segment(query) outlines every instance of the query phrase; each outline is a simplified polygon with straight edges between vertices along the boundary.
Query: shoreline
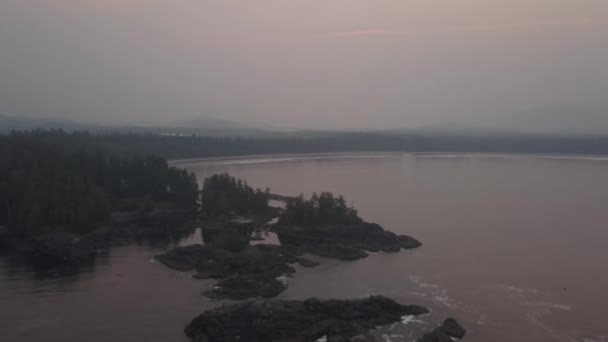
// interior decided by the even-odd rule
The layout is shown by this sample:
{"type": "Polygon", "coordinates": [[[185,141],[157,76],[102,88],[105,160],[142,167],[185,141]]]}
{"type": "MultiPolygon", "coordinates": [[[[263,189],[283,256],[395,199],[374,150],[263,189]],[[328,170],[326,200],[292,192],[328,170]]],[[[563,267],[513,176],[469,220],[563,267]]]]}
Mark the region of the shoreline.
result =
{"type": "Polygon", "coordinates": [[[212,157],[169,159],[168,162],[171,166],[179,166],[186,167],[186,165],[204,162],[210,164],[220,164],[218,165],[233,164],[228,161],[242,161],[251,160],[251,163],[241,163],[244,164],[254,164],[256,159],[263,159],[256,163],[267,163],[294,160],[313,159],[361,157],[373,157],[377,158],[395,156],[431,157],[442,158],[470,157],[481,158],[514,158],[519,157],[544,159],[567,160],[580,160],[587,161],[608,162],[608,154],[586,154],[564,153],[538,153],[482,152],[452,152],[448,151],[426,152],[388,151],[368,152],[370,151],[362,151],[358,152],[335,152],[313,153],[261,154],[225,156],[221,157],[212,157]]]}

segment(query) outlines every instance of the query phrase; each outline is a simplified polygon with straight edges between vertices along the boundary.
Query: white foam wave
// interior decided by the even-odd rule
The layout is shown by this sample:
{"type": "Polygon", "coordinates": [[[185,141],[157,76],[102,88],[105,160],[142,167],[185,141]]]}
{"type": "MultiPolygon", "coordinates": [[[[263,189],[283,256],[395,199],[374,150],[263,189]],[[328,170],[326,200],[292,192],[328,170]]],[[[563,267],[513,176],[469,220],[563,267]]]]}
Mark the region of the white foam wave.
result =
{"type": "Polygon", "coordinates": [[[383,338],[385,342],[390,342],[394,341],[391,339],[398,339],[402,340],[404,337],[404,335],[398,334],[390,334],[392,335],[387,334],[383,334],[382,337],[383,338]]]}
{"type": "Polygon", "coordinates": [[[284,284],[285,285],[287,285],[289,277],[288,276],[284,274],[285,275],[282,275],[276,278],[276,280],[277,280],[284,284]]]}
{"type": "Polygon", "coordinates": [[[442,304],[447,307],[451,308],[455,308],[457,306],[447,294],[447,290],[443,290],[438,294],[433,297],[433,300],[442,304]]]}
{"type": "Polygon", "coordinates": [[[424,321],[416,319],[416,316],[412,315],[406,315],[407,316],[403,316],[401,319],[402,324],[406,325],[410,323],[424,323],[424,321]]]}
{"type": "Polygon", "coordinates": [[[561,304],[549,302],[541,301],[539,302],[522,302],[521,304],[525,306],[534,307],[544,308],[549,309],[553,309],[565,311],[570,311],[572,306],[561,304]]]}
{"type": "Polygon", "coordinates": [[[524,295],[537,294],[539,290],[529,288],[525,288],[504,284],[494,284],[487,286],[489,287],[498,289],[518,295],[524,295]]]}
{"type": "Polygon", "coordinates": [[[415,276],[409,276],[409,280],[420,288],[435,288],[435,289],[439,287],[437,284],[428,283],[424,282],[420,276],[419,276],[413,275],[415,276]]]}

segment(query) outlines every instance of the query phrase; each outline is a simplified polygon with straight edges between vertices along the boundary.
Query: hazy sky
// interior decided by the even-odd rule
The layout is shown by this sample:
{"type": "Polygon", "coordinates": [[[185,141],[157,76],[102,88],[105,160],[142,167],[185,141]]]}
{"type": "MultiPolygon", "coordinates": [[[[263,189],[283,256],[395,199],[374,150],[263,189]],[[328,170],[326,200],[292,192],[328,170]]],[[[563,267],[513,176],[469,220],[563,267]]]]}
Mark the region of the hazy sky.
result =
{"type": "MultiPolygon", "coordinates": [[[[0,113],[44,117],[66,117],[105,122],[119,122],[192,118],[202,115],[283,127],[339,128],[392,128],[445,122],[482,125],[506,123],[538,110],[552,116],[552,108],[579,108],[587,106],[608,113],[608,0],[189,0],[0,0],[0,113]]],[[[555,116],[573,120],[577,113],[563,112],[555,116]]]]}

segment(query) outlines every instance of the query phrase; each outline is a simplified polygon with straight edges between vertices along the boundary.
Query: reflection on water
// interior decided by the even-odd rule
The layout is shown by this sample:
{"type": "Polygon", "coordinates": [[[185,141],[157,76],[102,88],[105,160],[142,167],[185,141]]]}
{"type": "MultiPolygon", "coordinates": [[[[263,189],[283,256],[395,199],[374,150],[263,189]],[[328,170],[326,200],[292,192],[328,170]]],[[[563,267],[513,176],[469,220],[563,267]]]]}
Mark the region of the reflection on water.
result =
{"type": "MultiPolygon", "coordinates": [[[[608,220],[608,159],[601,157],[569,157],[498,155],[422,155],[377,154],[373,155],[314,156],[202,161],[180,161],[175,164],[191,169],[201,179],[213,173],[226,172],[244,178],[253,186],[271,187],[274,192],[287,195],[325,191],[340,193],[353,202],[363,217],[398,233],[411,234],[425,244],[417,250],[386,254],[378,253],[357,262],[326,260],[315,269],[298,268],[282,298],[330,297],[347,298],[384,294],[402,302],[426,305],[434,312],[420,321],[406,321],[378,331],[379,340],[408,341],[411,328],[424,329],[447,316],[454,316],[471,330],[466,341],[608,341],[608,328],[603,317],[608,300],[604,293],[608,280],[604,265],[608,253],[604,245],[608,235],[605,224],[608,220]]],[[[207,308],[220,304],[200,295],[214,282],[191,279],[188,274],[173,271],[151,261],[152,256],[171,247],[176,241],[157,241],[112,248],[93,263],[72,271],[31,268],[26,260],[8,256],[0,257],[0,328],[6,341],[60,341],[73,340],[106,341],[111,340],[186,341],[181,329],[189,320],[207,308]]],[[[176,243],[184,245],[201,241],[199,231],[176,243]]]]}

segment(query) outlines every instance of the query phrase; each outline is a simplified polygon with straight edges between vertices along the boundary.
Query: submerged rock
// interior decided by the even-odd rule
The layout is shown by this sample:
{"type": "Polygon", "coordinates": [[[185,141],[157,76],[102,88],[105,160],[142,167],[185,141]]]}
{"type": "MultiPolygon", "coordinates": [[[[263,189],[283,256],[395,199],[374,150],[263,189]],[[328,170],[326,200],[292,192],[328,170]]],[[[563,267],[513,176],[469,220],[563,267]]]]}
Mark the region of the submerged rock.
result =
{"type": "Polygon", "coordinates": [[[368,256],[365,251],[374,252],[394,252],[399,250],[416,248],[422,245],[418,240],[406,235],[397,235],[384,229],[377,224],[364,222],[353,224],[342,224],[315,226],[295,226],[277,225],[273,227],[273,231],[277,234],[281,244],[296,247],[315,255],[343,260],[355,260],[368,256]]]}
{"type": "Polygon", "coordinates": [[[378,326],[399,322],[403,316],[424,314],[430,312],[425,307],[411,305],[402,305],[390,299],[380,296],[375,296],[364,299],[348,300],[325,300],[310,299],[305,301],[283,300],[256,301],[221,307],[203,313],[186,326],[185,332],[194,342],[234,342],[238,341],[261,342],[283,341],[298,342],[314,341],[324,337],[329,341],[374,341],[366,332],[378,326]]]}

